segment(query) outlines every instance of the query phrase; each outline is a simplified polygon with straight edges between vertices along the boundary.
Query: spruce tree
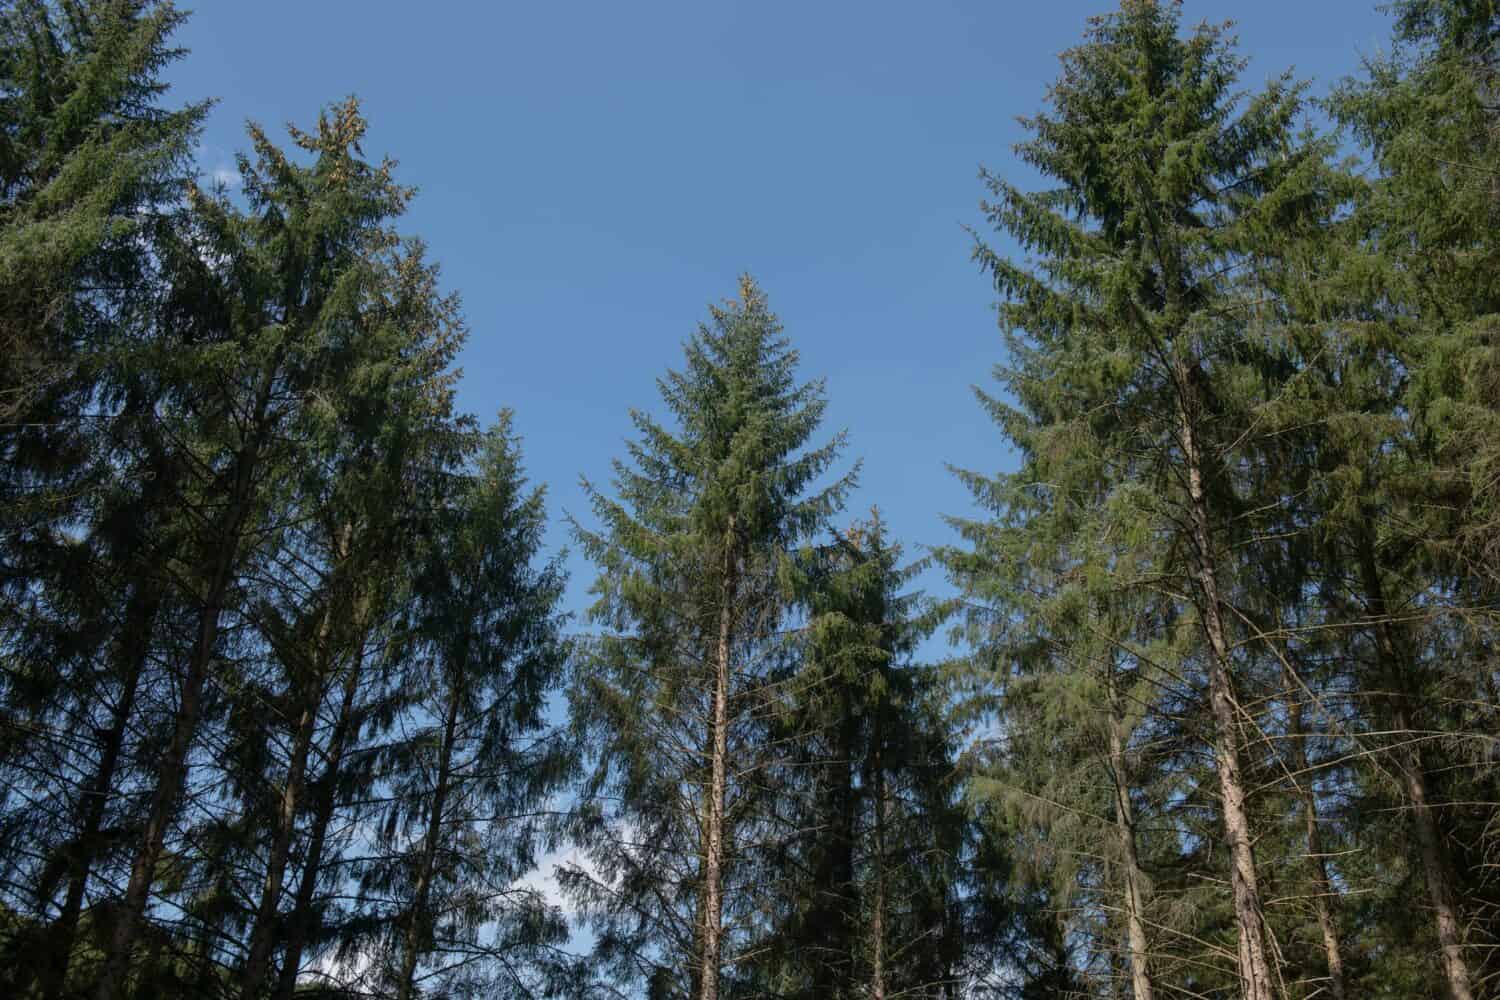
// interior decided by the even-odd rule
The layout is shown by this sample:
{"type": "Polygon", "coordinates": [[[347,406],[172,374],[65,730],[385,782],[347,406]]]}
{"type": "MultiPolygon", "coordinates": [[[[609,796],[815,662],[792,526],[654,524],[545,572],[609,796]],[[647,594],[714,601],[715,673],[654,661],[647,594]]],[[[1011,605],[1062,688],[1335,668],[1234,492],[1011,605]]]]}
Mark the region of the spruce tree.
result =
{"type": "Polygon", "coordinates": [[[767,995],[822,997],[938,996],[961,980],[962,944],[955,904],[960,891],[959,866],[967,862],[968,816],[959,799],[955,753],[935,667],[911,662],[915,647],[938,627],[948,607],[904,590],[926,565],[901,565],[901,547],[891,542],[877,513],[871,515],[795,561],[797,588],[807,606],[808,626],[788,688],[791,703],[778,719],[784,763],[773,770],[778,817],[787,830],[766,862],[768,881],[777,887],[765,938],[757,950],[757,977],[767,995]]]}
{"type": "Polygon", "coordinates": [[[173,501],[186,526],[183,543],[167,564],[167,574],[193,623],[184,645],[166,652],[178,689],[167,741],[158,758],[130,868],[96,988],[99,1000],[111,1000],[125,990],[136,941],[171,833],[182,811],[192,758],[204,717],[235,682],[226,644],[244,613],[242,580],[287,527],[285,498],[293,476],[317,455],[320,408],[346,376],[359,370],[364,330],[359,314],[381,273],[377,260],[396,243],[385,221],[401,211],[410,192],[391,181],[389,163],[372,167],[357,154],[365,124],[352,100],[321,117],[316,135],[292,131],[298,146],[317,157],[312,166],[299,166],[252,127],[258,161],[241,160],[249,211],[243,213],[222,196],[193,191],[194,214],[177,243],[165,249],[173,292],[164,309],[171,339],[152,360],[167,371],[170,390],[159,405],[160,420],[192,469],[173,501]]]}
{"type": "Polygon", "coordinates": [[[141,356],[157,334],[154,311],[164,283],[155,253],[191,170],[189,156],[207,104],[167,107],[161,73],[180,54],[168,41],[184,17],[170,3],[98,2],[9,4],[0,13],[0,593],[0,626],[7,639],[3,691],[5,784],[17,793],[4,804],[8,884],[26,889],[16,909],[37,912],[47,929],[42,939],[20,936],[3,943],[20,986],[34,973],[42,996],[59,997],[84,910],[90,873],[102,857],[119,848],[126,819],[112,793],[128,781],[134,744],[130,731],[138,700],[151,685],[150,650],[164,615],[163,585],[151,569],[175,469],[148,425],[160,389],[124,370],[118,359],[141,356]]]}
{"type": "Polygon", "coordinates": [[[1430,931],[1448,996],[1460,1000],[1482,995],[1500,927],[1491,917],[1498,899],[1478,873],[1492,849],[1497,786],[1475,739],[1500,723],[1496,662],[1496,482],[1500,387],[1500,265],[1494,234],[1500,219],[1500,99],[1500,14],[1488,0],[1404,0],[1393,5],[1396,38],[1391,54],[1368,61],[1365,78],[1343,84],[1331,107],[1369,151],[1376,172],[1349,229],[1340,299],[1324,296],[1325,315],[1337,320],[1347,345],[1337,376],[1339,420],[1324,461],[1323,502],[1329,516],[1330,563],[1349,567],[1328,591],[1355,638],[1365,714],[1384,763],[1364,783],[1374,829],[1392,777],[1431,918],[1430,931]]]}
{"type": "Polygon", "coordinates": [[[377,815],[378,853],[358,866],[360,891],[372,917],[383,925],[379,958],[380,984],[399,1000],[423,996],[531,996],[564,971],[551,953],[567,941],[567,926],[536,890],[516,885],[535,865],[536,851],[549,838],[552,799],[570,773],[573,758],[568,740],[544,719],[548,696],[559,688],[566,651],[559,634],[563,578],[557,561],[538,562],[545,516],[543,491],[527,488],[509,415],[505,414],[479,441],[472,468],[444,487],[427,526],[428,542],[415,553],[402,678],[411,693],[399,737],[380,750],[385,805],[377,815]]]}
{"type": "MultiPolygon", "coordinates": [[[[281,905],[303,816],[310,822],[303,864],[317,871],[330,817],[329,784],[336,781],[352,712],[384,686],[366,662],[372,633],[391,610],[401,575],[418,557],[424,520],[420,512],[475,438],[469,422],[452,414],[452,361],[463,334],[456,298],[437,293],[437,268],[425,261],[421,244],[409,241],[382,262],[386,272],[361,313],[364,366],[354,372],[322,413],[320,461],[304,467],[288,500],[294,526],[260,572],[250,615],[271,663],[263,682],[245,684],[233,697],[242,719],[239,750],[253,761],[241,792],[243,807],[270,836],[255,847],[246,867],[266,872],[249,930],[239,984],[243,997],[261,996],[278,938],[285,938],[284,965],[297,969],[306,932],[284,933],[281,905]],[[281,730],[267,724],[266,705],[277,706],[271,719],[287,723],[281,730]],[[319,754],[330,764],[321,779],[314,779],[319,754]],[[319,725],[326,712],[336,719],[331,728],[319,725]],[[274,749],[287,747],[284,760],[274,749]]],[[[286,920],[298,929],[306,922],[311,901],[300,891],[286,920]]]]}
{"type": "MultiPolygon", "coordinates": [[[[1284,346],[1265,333],[1255,311],[1257,259],[1276,254],[1278,238],[1322,225],[1331,210],[1325,145],[1301,141],[1296,133],[1301,89],[1283,77],[1243,102],[1233,89],[1242,65],[1223,29],[1204,26],[1180,36],[1176,6],[1128,0],[1117,13],[1094,19],[1085,43],[1065,54],[1048,112],[1024,120],[1033,137],[1016,148],[1022,159],[1058,185],[1031,195],[990,174],[989,219],[1035,257],[1028,265],[1009,260],[980,243],[975,254],[999,290],[1010,365],[998,373],[1010,399],[986,398],[986,405],[1024,455],[1022,472],[995,480],[968,477],[982,503],[1018,523],[1067,503],[1100,526],[1086,533],[1152,556],[1143,586],[1177,595],[1169,612],[1129,625],[1127,655],[1187,629],[1186,694],[1208,708],[1204,721],[1228,871],[1239,988],[1251,1000],[1268,1000],[1283,988],[1267,932],[1263,868],[1256,855],[1248,734],[1257,724],[1242,695],[1259,694],[1263,672],[1246,645],[1236,611],[1239,559],[1249,559],[1256,512],[1275,508],[1272,498],[1251,496],[1258,435],[1255,407],[1285,394],[1295,368],[1280,361],[1284,346]]],[[[1111,571],[1061,537],[1062,550],[1031,565],[1111,571]]],[[[962,572],[974,597],[992,601],[1005,576],[968,566],[962,572]]],[[[1105,629],[1107,646],[1123,633],[1105,629]]],[[[1027,630],[1025,618],[1005,627],[1027,630]]]]}
{"type": "Polygon", "coordinates": [[[1171,963],[1165,936],[1193,929],[1171,927],[1169,912],[1153,902],[1153,854],[1172,864],[1173,819],[1166,804],[1176,782],[1168,748],[1179,740],[1158,718],[1170,712],[1175,679],[1185,659],[1181,636],[1166,632],[1171,606],[1153,598],[1146,583],[1156,575],[1150,555],[1112,542],[1113,537],[1146,529],[1134,512],[1118,505],[1102,511],[1101,470],[1090,455],[1063,455],[1054,463],[1041,433],[1036,439],[1038,457],[996,491],[988,481],[970,476],[969,484],[996,504],[1003,516],[995,522],[957,521],[972,550],[944,549],[941,557],[967,593],[987,599],[970,611],[964,630],[977,650],[970,672],[986,694],[970,711],[983,710],[991,694],[999,699],[985,719],[998,734],[975,749],[970,792],[1001,807],[1016,845],[1018,879],[1039,886],[1073,932],[1093,936],[1090,973],[1106,979],[1122,966],[1136,1000],[1155,996],[1154,976],[1171,963]]]}
{"type": "Polygon", "coordinates": [[[575,528],[586,554],[600,566],[593,619],[602,630],[580,653],[569,701],[576,724],[588,739],[595,767],[582,787],[572,830],[590,864],[563,870],[563,889],[582,909],[596,935],[595,960],[616,982],[640,984],[649,996],[716,1000],[746,938],[757,891],[746,855],[758,841],[757,812],[766,799],[760,778],[769,752],[762,741],[780,698],[773,681],[784,665],[795,607],[784,578],[789,556],[825,524],[851,484],[850,475],[814,490],[838,454],[843,438],[809,448],[825,407],[822,382],[796,382],[797,359],[760,289],[748,277],[741,280],[738,299],[716,308],[685,346],[685,366],[657,383],[676,428],[636,411],[631,417],[641,437],[615,465],[614,496],[589,488],[600,529],[575,528]]]}
{"type": "Polygon", "coordinates": [[[192,995],[293,996],[310,967],[336,964],[334,945],[377,960],[394,992],[413,996],[425,978],[449,992],[557,990],[568,970],[559,915],[522,882],[549,830],[544,815],[572,757],[540,716],[561,666],[555,565],[533,566],[542,527],[540,494],[526,492],[508,422],[485,436],[452,409],[453,358],[464,336],[456,299],[438,294],[436,268],[390,225],[411,195],[359,149],[366,126],[353,99],[332,109],[286,153],[254,126],[239,195],[190,184],[188,155],[206,106],[164,109],[160,73],[179,54],[166,43],[183,16],[169,3],[26,0],[0,10],[0,564],[3,717],[0,721],[3,988],[29,995],[192,995]],[[441,790],[425,784],[429,708],[462,708],[438,752],[453,764],[441,790]],[[366,824],[380,820],[422,838],[377,842],[366,824]]]}
{"type": "MultiPolygon", "coordinates": [[[[130,322],[152,295],[150,241],[161,214],[178,201],[189,172],[189,156],[208,104],[173,109],[163,106],[161,72],[181,54],[168,41],[185,16],[169,2],[102,0],[58,4],[27,0],[0,11],[0,341],[0,417],[7,479],[29,468],[45,472],[74,454],[101,351],[131,333],[130,322]]],[[[7,513],[30,497],[7,490],[7,513]]]]}

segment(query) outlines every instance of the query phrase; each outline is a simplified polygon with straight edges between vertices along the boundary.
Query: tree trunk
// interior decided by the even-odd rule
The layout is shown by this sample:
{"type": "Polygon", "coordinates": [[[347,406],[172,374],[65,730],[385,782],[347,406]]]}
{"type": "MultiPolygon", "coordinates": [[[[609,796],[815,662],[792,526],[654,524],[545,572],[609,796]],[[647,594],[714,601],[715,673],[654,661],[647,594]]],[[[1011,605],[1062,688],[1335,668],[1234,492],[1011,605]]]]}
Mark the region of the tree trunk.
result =
{"type": "Polygon", "coordinates": [[[870,995],[873,1000],[885,1000],[888,994],[885,951],[887,895],[886,872],[886,847],[887,793],[883,746],[883,705],[877,707],[872,735],[873,751],[873,827],[874,891],[870,924],[871,946],[871,972],[870,995]]]}
{"type": "Polygon", "coordinates": [[[1410,679],[1404,666],[1408,661],[1400,647],[1386,601],[1373,546],[1368,537],[1359,540],[1361,572],[1374,631],[1382,673],[1393,686],[1392,726],[1397,743],[1394,755],[1405,791],[1424,872],[1441,953],[1440,959],[1451,1000],[1474,1000],[1473,979],[1464,951],[1458,908],[1453,898],[1449,863],[1427,791],[1427,775],[1421,752],[1414,743],[1409,691],[1410,679]]]}
{"type": "MultiPolygon", "coordinates": [[[[320,680],[311,680],[308,686],[294,739],[275,829],[267,861],[267,870],[260,901],[251,933],[247,958],[241,973],[241,992],[245,1000],[255,1000],[268,973],[270,956],[275,944],[276,921],[295,829],[299,799],[304,782],[308,755],[315,727],[322,686],[320,680]]],[[[326,643],[326,617],[322,636],[326,643]]]]}
{"type": "Polygon", "coordinates": [[[117,914],[108,952],[97,990],[97,1000],[114,1000],[122,993],[139,924],[143,918],[168,828],[177,815],[187,772],[187,759],[201,713],[203,691],[209,660],[216,645],[219,627],[219,607],[209,606],[201,611],[195,647],[188,666],[172,736],[162,759],[141,844],[134,859],[121,911],[117,914]]]}
{"type": "MultiPolygon", "coordinates": [[[[69,885],[61,911],[54,925],[56,936],[41,978],[43,1000],[57,1000],[64,994],[69,966],[98,839],[115,781],[135,703],[151,652],[155,625],[162,603],[164,589],[153,568],[146,564],[151,548],[145,526],[151,523],[148,515],[159,511],[178,486],[177,467],[169,461],[153,438],[148,447],[147,479],[138,502],[141,520],[134,535],[122,551],[125,566],[131,569],[135,579],[119,641],[117,662],[122,665],[121,689],[106,732],[97,771],[85,792],[85,810],[78,837],[80,850],[70,861],[69,885]]],[[[154,406],[133,393],[125,411],[138,419],[154,406]]]]}
{"type": "Polygon", "coordinates": [[[405,933],[403,958],[398,987],[398,1000],[410,1000],[415,994],[415,974],[421,955],[431,947],[431,918],[428,909],[435,860],[442,833],[442,819],[450,787],[453,746],[461,698],[459,687],[456,683],[452,691],[439,754],[439,764],[433,800],[414,895],[405,933]]]}
{"type": "Polygon", "coordinates": [[[1111,659],[1107,681],[1110,704],[1110,767],[1114,788],[1116,824],[1125,871],[1125,895],[1132,989],[1134,1000],[1153,1000],[1154,994],[1148,966],[1149,946],[1144,917],[1145,903],[1144,876],[1140,868],[1127,768],[1121,708],[1117,697],[1114,664],[1111,659]]]}
{"type": "MultiPolygon", "coordinates": [[[[260,904],[252,930],[246,963],[242,975],[242,995],[247,1000],[257,996],[269,970],[269,958],[274,947],[277,916],[294,835],[299,799],[306,781],[307,762],[326,685],[339,658],[332,639],[333,606],[331,593],[319,627],[316,647],[306,661],[313,665],[312,676],[306,681],[302,708],[289,761],[286,781],[267,865],[267,873],[260,904]]],[[[346,523],[336,532],[333,550],[335,572],[347,557],[352,527],[346,523]]]]}
{"type": "Polygon", "coordinates": [[[141,842],[133,862],[122,906],[117,916],[96,990],[96,1000],[116,1000],[123,992],[138,928],[144,915],[169,827],[177,816],[188,770],[188,758],[200,718],[204,686],[217,645],[225,602],[238,563],[241,538],[247,521],[262,444],[269,431],[266,416],[274,383],[275,364],[263,374],[250,423],[251,436],[234,457],[234,475],[222,518],[210,534],[209,571],[200,609],[196,639],[187,665],[173,733],[161,761],[141,842]]]}
{"type": "Polygon", "coordinates": [[[316,787],[307,848],[294,904],[288,916],[286,937],[275,996],[276,1000],[293,1000],[303,951],[313,930],[312,905],[321,868],[327,830],[335,809],[338,777],[352,722],[353,709],[362,665],[362,654],[357,653],[349,668],[344,684],[341,707],[330,740],[325,771],[316,787]]]}
{"type": "Polygon", "coordinates": [[[153,627],[160,604],[160,593],[148,581],[136,587],[127,606],[121,642],[124,666],[119,697],[112,713],[95,775],[85,790],[84,816],[77,837],[77,846],[70,860],[69,884],[62,908],[53,926],[54,939],[43,970],[42,993],[45,1000],[58,1000],[63,994],[94,853],[124,745],[128,725],[150,650],[153,627]]]}
{"type": "MultiPolygon", "coordinates": [[[[1453,899],[1448,862],[1434,812],[1427,797],[1425,768],[1416,749],[1407,745],[1398,755],[1426,879],[1441,951],[1440,956],[1448,989],[1452,1000],[1474,1000],[1472,978],[1464,952],[1458,908],[1453,899]]],[[[1408,715],[1403,706],[1394,713],[1393,724],[1398,734],[1411,731],[1408,715]]]]}
{"type": "Polygon", "coordinates": [[[816,961],[811,995],[821,998],[847,997],[854,992],[853,964],[857,902],[852,891],[854,876],[854,834],[856,822],[856,794],[854,771],[858,726],[848,677],[840,677],[840,715],[833,761],[828,776],[830,791],[826,808],[831,821],[820,871],[815,880],[816,901],[813,907],[811,929],[817,938],[806,943],[823,956],[816,961]]]}
{"type": "Polygon", "coordinates": [[[1273,980],[1264,937],[1263,910],[1241,771],[1239,728],[1232,679],[1232,661],[1227,634],[1222,619],[1210,507],[1204,484],[1204,465],[1187,400],[1193,396],[1191,373],[1178,369],[1180,432],[1189,490],[1191,534],[1195,553],[1193,573],[1200,597],[1202,624],[1211,651],[1208,660],[1209,692],[1215,729],[1214,750],[1230,857],[1231,883],[1239,940],[1239,973],[1244,1000],[1274,1000],[1273,980]]]}
{"type": "Polygon", "coordinates": [[[722,871],[727,780],[730,668],[736,586],[736,570],[733,538],[735,527],[732,517],[728,525],[722,582],[712,704],[712,743],[705,837],[703,927],[699,1000],[718,1000],[722,945],[722,871]]]}
{"type": "MultiPolygon", "coordinates": [[[[1323,942],[1329,978],[1329,989],[1332,1000],[1345,1000],[1346,996],[1342,958],[1333,907],[1336,891],[1333,887],[1322,848],[1316,801],[1309,783],[1305,785],[1302,777],[1295,778],[1295,790],[1303,805],[1306,835],[1308,869],[1313,888],[1313,903],[1323,942]]],[[[1308,762],[1304,741],[1302,701],[1294,694],[1288,677],[1288,718],[1291,740],[1291,761],[1295,776],[1308,775],[1308,762]]]]}

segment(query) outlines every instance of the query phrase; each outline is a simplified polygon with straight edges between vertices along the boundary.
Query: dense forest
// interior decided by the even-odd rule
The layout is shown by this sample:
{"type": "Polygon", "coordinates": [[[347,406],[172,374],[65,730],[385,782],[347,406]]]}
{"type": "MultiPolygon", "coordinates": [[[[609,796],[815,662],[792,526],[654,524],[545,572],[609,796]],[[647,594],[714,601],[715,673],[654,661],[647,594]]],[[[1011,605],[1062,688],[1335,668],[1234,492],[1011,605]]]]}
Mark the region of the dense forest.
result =
{"type": "Polygon", "coordinates": [[[200,181],[197,147],[209,105],[173,103],[164,81],[184,14],[168,0],[9,0],[0,4],[0,994],[31,999],[505,997],[1258,1000],[1500,997],[1500,10],[1493,0],[1395,0],[1388,48],[1321,99],[1290,74],[1252,88],[1230,28],[1191,22],[1168,0],[1130,0],[1085,23],[1015,153],[1036,189],[984,172],[971,237],[977,280],[993,284],[1002,336],[973,414],[1020,463],[1002,476],[955,469],[975,503],[935,528],[950,544],[918,551],[849,500],[860,470],[762,288],[748,276],[706,315],[620,427],[632,436],[568,530],[597,571],[588,618],[568,620],[563,565],[543,544],[549,516],[508,410],[485,423],[454,402],[466,319],[420,240],[399,228],[413,191],[361,149],[367,123],[351,98],[283,137],[251,126],[235,188],[200,181]]]}

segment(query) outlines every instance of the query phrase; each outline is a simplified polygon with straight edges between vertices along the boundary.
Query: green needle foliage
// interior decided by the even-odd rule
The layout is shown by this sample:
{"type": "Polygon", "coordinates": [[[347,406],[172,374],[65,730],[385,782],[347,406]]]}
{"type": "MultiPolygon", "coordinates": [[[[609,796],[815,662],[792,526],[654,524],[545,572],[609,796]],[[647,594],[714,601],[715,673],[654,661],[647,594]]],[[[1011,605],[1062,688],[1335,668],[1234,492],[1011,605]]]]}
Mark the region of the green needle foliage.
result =
{"type": "Polygon", "coordinates": [[[822,382],[796,382],[796,357],[756,283],[744,277],[738,299],[716,308],[685,346],[685,367],[659,380],[660,394],[678,426],[671,430],[640,411],[631,414],[640,436],[615,468],[614,497],[592,490],[599,531],[574,526],[585,552],[601,567],[593,616],[602,633],[581,648],[570,699],[575,724],[589,742],[595,768],[582,787],[573,829],[589,863],[566,869],[563,888],[584,912],[596,936],[595,957],[605,974],[622,984],[640,983],[651,996],[715,997],[750,935],[758,891],[752,857],[776,831],[766,825],[766,768],[777,751],[765,738],[776,722],[796,606],[787,584],[788,563],[796,549],[824,525],[852,483],[852,473],[819,490],[812,487],[836,459],[843,437],[808,449],[824,410],[822,382]]]}
{"type": "Polygon", "coordinates": [[[184,16],[170,4],[135,0],[54,6],[39,0],[24,0],[0,10],[0,430],[6,469],[6,515],[30,509],[48,480],[78,461],[80,420],[91,404],[99,357],[110,345],[131,336],[154,291],[152,256],[146,251],[165,213],[177,203],[191,166],[192,146],[208,104],[167,110],[157,102],[166,89],[159,74],[183,53],[167,41],[184,16]],[[29,472],[42,479],[14,481],[29,472]]]}
{"type": "Polygon", "coordinates": [[[1331,217],[1341,185],[1325,164],[1329,145],[1296,134],[1302,89],[1284,77],[1248,98],[1234,90],[1242,65],[1223,30],[1205,25],[1181,35],[1175,6],[1135,0],[1093,23],[1084,44],[1064,54],[1047,113],[1023,120],[1033,134],[1016,152],[1057,186],[1031,195],[988,173],[990,221],[1032,255],[1026,264],[1009,260],[979,241],[975,254],[1000,293],[1009,364],[997,372],[1007,396],[980,399],[1024,458],[1020,472],[995,478],[961,474],[996,521],[955,521],[972,549],[948,554],[950,569],[978,605],[970,635],[990,652],[975,664],[996,690],[1005,750],[998,788],[1046,833],[1041,843],[1068,889],[1053,904],[1070,910],[1075,890],[1088,890],[1093,904],[1072,915],[1066,933],[1131,943],[1092,948],[1094,979],[1127,974],[1137,997],[1152,995],[1149,895],[1134,811],[1163,808],[1160,777],[1138,769],[1150,716],[1171,713],[1176,761],[1162,761],[1177,786],[1170,795],[1218,814],[1213,827],[1186,817],[1174,837],[1188,854],[1215,840],[1228,848],[1212,854],[1229,911],[1182,932],[1223,942],[1173,979],[1201,990],[1237,986],[1247,998],[1269,1000],[1286,989],[1265,907],[1271,878],[1254,824],[1260,705],[1267,690],[1260,639],[1239,610],[1240,567],[1272,531],[1282,484],[1259,472],[1272,434],[1266,418],[1301,393],[1298,346],[1282,335],[1260,273],[1331,217]]]}
{"type": "Polygon", "coordinates": [[[1494,0],[1394,0],[1393,43],[1320,105],[1337,133],[1309,123],[1307,88],[1286,75],[1250,90],[1228,27],[1185,24],[1181,2],[1127,0],[1088,22],[1015,152],[1040,191],[991,171],[973,256],[998,295],[1005,358],[981,404],[1021,463],[1007,475],[959,471],[978,508],[934,554],[956,593],[931,600],[880,516],[836,530],[856,475],[835,473],[846,436],[818,437],[828,403],[751,278],[685,341],[682,366],[659,379],[660,413],[631,412],[635,435],[573,534],[597,569],[588,634],[565,635],[561,555],[546,553],[545,487],[530,485],[509,409],[488,427],[455,409],[465,319],[421,241],[397,229],[414,192],[363,150],[368,124],[350,97],[282,146],[253,124],[236,186],[195,183],[194,147],[209,104],[173,106],[163,82],[185,14],[169,0],[0,0],[0,994],[38,1000],[459,998],[983,1000],[1493,1000],[1500,991],[1500,210],[1500,11],[1494,0]],[[936,653],[930,640],[951,619],[958,656],[936,653]]]}
{"type": "Polygon", "coordinates": [[[794,681],[792,710],[783,714],[778,740],[792,749],[776,780],[787,803],[779,811],[788,832],[768,865],[764,880],[780,887],[760,957],[763,995],[817,997],[944,996],[964,975],[960,904],[972,826],[960,800],[956,753],[935,668],[911,662],[917,645],[937,628],[948,608],[905,591],[926,564],[901,565],[901,548],[890,541],[877,511],[799,559],[798,591],[805,597],[810,622],[794,681]]]}
{"type": "Polygon", "coordinates": [[[567,941],[567,926],[535,891],[515,885],[532,867],[547,830],[551,797],[570,773],[570,746],[542,717],[548,695],[558,688],[567,649],[559,637],[562,576],[556,562],[535,566],[545,522],[542,491],[526,489],[508,413],[479,441],[471,472],[444,486],[414,563],[404,679],[410,698],[400,737],[381,750],[387,805],[377,813],[379,854],[358,865],[361,895],[387,930],[378,956],[384,988],[403,1000],[429,992],[445,996],[528,996],[548,983],[553,950],[567,941]],[[501,960],[501,973],[476,958],[489,954],[501,960]]]}
{"type": "Polygon", "coordinates": [[[4,698],[4,982],[11,991],[35,996],[292,995],[309,981],[340,981],[338,951],[370,982],[442,984],[451,993],[533,989],[568,971],[554,953],[567,928],[538,892],[517,890],[544,839],[547,807],[572,758],[541,716],[562,664],[556,566],[533,568],[544,520],[540,493],[526,493],[508,416],[489,434],[453,411],[454,357],[465,335],[456,298],[442,294],[422,246],[393,229],[412,192],[359,150],[366,126],[353,99],[328,110],[289,155],[254,126],[238,192],[201,190],[182,175],[202,107],[164,113],[155,74],[177,54],[165,41],[182,18],[168,4],[8,5],[3,15],[6,327],[4,698]],[[460,709],[439,748],[449,776],[432,787],[421,734],[434,706],[460,709]],[[367,831],[401,831],[432,820],[427,836],[393,844],[367,831]],[[517,950],[529,955],[525,971],[504,972],[517,950]]]}

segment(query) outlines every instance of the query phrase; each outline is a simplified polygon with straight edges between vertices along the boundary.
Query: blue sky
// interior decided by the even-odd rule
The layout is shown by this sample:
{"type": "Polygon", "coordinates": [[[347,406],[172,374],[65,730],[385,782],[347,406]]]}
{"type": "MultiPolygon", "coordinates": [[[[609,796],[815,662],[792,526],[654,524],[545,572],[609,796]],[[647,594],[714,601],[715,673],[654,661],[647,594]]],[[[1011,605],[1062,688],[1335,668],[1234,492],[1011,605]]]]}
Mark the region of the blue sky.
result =
{"type": "MultiPolygon", "coordinates": [[[[864,0],[508,3],[202,0],[178,40],[192,52],[170,72],[175,99],[219,98],[200,151],[205,175],[231,168],[248,118],[279,132],[283,122],[311,124],[321,106],[357,93],[371,122],[365,153],[400,160],[398,178],[421,189],[402,230],[425,238],[449,288],[461,292],[471,330],[459,402],[482,416],[513,406],[532,479],[548,484],[554,548],[567,542],[562,511],[588,518],[579,475],[607,483],[610,459],[622,453],[629,407],[659,410],[654,379],[681,360],[681,342],[745,270],[759,278],[803,359],[803,374],[828,378],[828,430],[847,429],[864,470],[851,514],[876,503],[908,551],[952,540],[939,515],[973,513],[967,494],[944,469],[947,463],[990,472],[1014,466],[1012,456],[969,392],[1001,357],[988,284],[970,261],[965,224],[980,225],[978,167],[1026,180],[1009,147],[1022,136],[1014,117],[1039,110],[1059,52],[1079,40],[1088,16],[1110,9],[1105,0],[1028,3],[864,0]]],[[[1291,66],[1319,93],[1387,43],[1388,19],[1365,0],[1188,0],[1185,21],[1235,19],[1251,87],[1291,66]]],[[[569,607],[584,607],[591,568],[573,556],[569,607]]]]}

